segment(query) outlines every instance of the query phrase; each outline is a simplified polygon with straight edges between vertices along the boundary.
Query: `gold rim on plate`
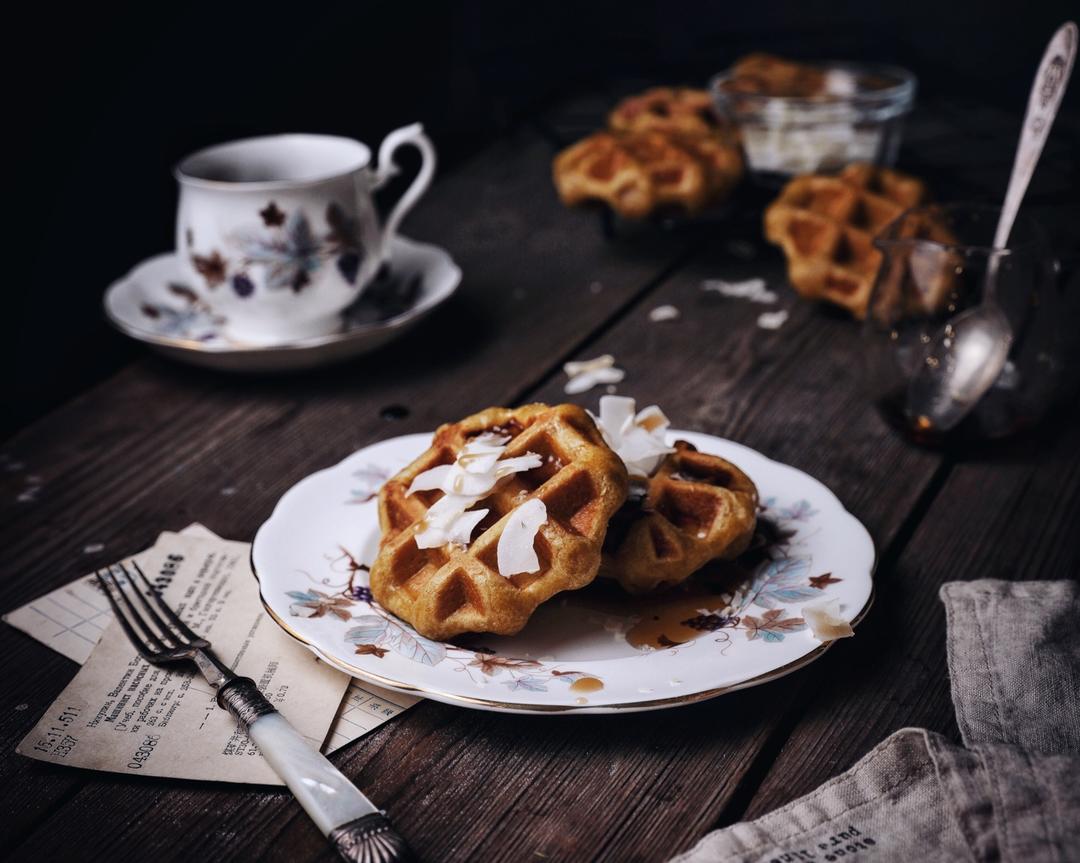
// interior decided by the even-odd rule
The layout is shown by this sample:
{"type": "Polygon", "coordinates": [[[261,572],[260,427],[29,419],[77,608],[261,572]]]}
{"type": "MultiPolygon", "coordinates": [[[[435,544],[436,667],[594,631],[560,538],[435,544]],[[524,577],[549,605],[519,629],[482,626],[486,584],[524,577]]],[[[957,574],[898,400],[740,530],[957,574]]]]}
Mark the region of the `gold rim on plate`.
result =
{"type": "MultiPolygon", "coordinates": [[[[521,713],[599,713],[621,711],[631,712],[661,709],[704,701],[727,693],[773,681],[796,671],[820,657],[834,642],[824,642],[813,650],[781,667],[741,682],[718,688],[669,698],[609,704],[585,705],[550,705],[507,702],[455,694],[390,679],[329,656],[311,641],[290,627],[272,608],[262,593],[262,583],[255,568],[253,546],[249,556],[252,573],[259,587],[259,599],[266,611],[279,627],[330,665],[354,677],[394,690],[429,696],[435,700],[467,707],[480,706],[521,713]]],[[[849,623],[854,629],[864,618],[875,600],[875,589],[872,583],[870,595],[862,608],[849,623]]],[[[877,567],[877,550],[875,544],[870,576],[872,582],[877,567]]]]}

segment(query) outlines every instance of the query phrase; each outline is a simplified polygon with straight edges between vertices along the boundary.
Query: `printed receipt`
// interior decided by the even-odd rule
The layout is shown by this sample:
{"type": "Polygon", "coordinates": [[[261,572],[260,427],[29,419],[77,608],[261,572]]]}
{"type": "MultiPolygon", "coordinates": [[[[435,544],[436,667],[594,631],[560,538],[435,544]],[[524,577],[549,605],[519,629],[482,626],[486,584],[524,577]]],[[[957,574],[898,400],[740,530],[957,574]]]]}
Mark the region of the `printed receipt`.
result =
{"type": "MultiPolygon", "coordinates": [[[[25,756],[85,768],[165,777],[266,784],[282,784],[232,717],[216,705],[211,688],[197,672],[153,667],[138,657],[118,624],[105,625],[82,669],[16,750],[25,756]]],[[[275,627],[261,607],[248,562],[248,544],[224,541],[205,532],[197,535],[163,534],[154,548],[135,557],[149,579],[163,589],[165,598],[193,629],[209,638],[221,658],[238,672],[255,679],[266,696],[316,748],[325,740],[345,743],[409,705],[413,699],[368,692],[345,698],[349,677],[323,663],[275,627]]],[[[82,580],[76,590],[96,609],[104,599],[99,588],[82,580]]],[[[26,618],[17,621],[15,612],[8,621],[25,629],[26,618]]],[[[69,607],[73,593],[65,593],[60,602],[69,607]]],[[[85,640],[65,638],[68,648],[85,640]]],[[[84,628],[82,635],[92,639],[94,632],[84,628]]],[[[55,619],[55,608],[45,612],[55,619]]]]}
{"type": "MultiPolygon", "coordinates": [[[[4,621],[81,665],[86,662],[105,628],[112,620],[112,612],[94,575],[88,575],[53,591],[3,616],[4,621]]],[[[324,754],[336,751],[375,729],[421,699],[351,679],[322,747],[324,754]]],[[[193,536],[223,543],[228,543],[200,524],[194,524],[180,531],[181,536],[193,536]]],[[[250,546],[236,542],[243,549],[246,560],[250,546]]]]}

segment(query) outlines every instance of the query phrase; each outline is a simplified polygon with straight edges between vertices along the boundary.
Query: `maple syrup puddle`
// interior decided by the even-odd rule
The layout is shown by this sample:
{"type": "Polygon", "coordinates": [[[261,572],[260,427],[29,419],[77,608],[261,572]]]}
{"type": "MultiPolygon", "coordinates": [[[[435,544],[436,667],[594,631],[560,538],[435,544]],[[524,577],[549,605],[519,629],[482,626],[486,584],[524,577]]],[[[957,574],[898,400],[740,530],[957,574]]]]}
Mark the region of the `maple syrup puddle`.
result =
{"type": "Polygon", "coordinates": [[[752,577],[752,571],[740,561],[712,561],[696,574],[693,581],[686,582],[666,592],[638,598],[635,612],[639,621],[627,631],[625,637],[629,644],[638,650],[661,649],[675,647],[733,626],[738,620],[723,613],[730,600],[729,592],[752,577]]]}
{"type": "Polygon", "coordinates": [[[573,682],[570,686],[570,690],[574,692],[596,692],[601,690],[605,687],[603,683],[600,679],[593,677],[581,677],[573,682]]]}
{"type": "MultiPolygon", "coordinates": [[[[724,641],[740,623],[739,615],[725,612],[734,592],[751,584],[759,567],[772,558],[772,550],[785,544],[795,532],[779,526],[767,517],[759,516],[755,533],[749,548],[734,561],[715,560],[708,563],[682,584],[649,595],[633,596],[626,594],[613,579],[600,578],[565,601],[581,608],[619,619],[636,621],[622,635],[628,645],[640,651],[674,648],[703,637],[724,641]]],[[[620,515],[631,521],[635,515],[633,506],[624,506],[609,525],[608,539],[620,529],[620,515]]]]}
{"type": "Polygon", "coordinates": [[[638,649],[662,649],[680,645],[719,630],[726,619],[719,614],[727,605],[725,599],[716,595],[705,594],[691,597],[682,596],[658,601],[626,634],[627,643],[638,649]],[[686,625],[691,621],[695,625],[686,625]]]}

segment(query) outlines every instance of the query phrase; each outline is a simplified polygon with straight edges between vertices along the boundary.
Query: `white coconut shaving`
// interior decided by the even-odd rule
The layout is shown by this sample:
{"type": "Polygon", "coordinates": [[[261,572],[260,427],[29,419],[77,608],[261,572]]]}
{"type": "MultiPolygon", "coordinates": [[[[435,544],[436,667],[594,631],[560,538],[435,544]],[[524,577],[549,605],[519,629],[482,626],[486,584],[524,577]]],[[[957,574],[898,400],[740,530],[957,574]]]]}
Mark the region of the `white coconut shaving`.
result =
{"type": "Polygon", "coordinates": [[[810,628],[814,637],[820,641],[825,642],[853,636],[854,631],[849,622],[840,616],[840,602],[837,598],[804,606],[802,610],[803,618],[810,628]]]}
{"type": "Polygon", "coordinates": [[[418,548],[437,548],[450,544],[466,546],[470,543],[473,529],[489,513],[488,509],[465,511],[479,501],[480,497],[455,495],[448,494],[432,505],[418,525],[415,535],[415,540],[418,548]]]}
{"type": "Polygon", "coordinates": [[[765,280],[759,278],[755,278],[743,281],[731,282],[720,279],[711,279],[701,282],[702,291],[716,292],[726,297],[736,299],[744,299],[754,303],[771,304],[777,301],[778,295],[774,292],[767,289],[765,280]]]}
{"type": "Polygon", "coordinates": [[[757,321],[757,327],[768,330],[777,330],[788,320],[789,314],[784,308],[773,312],[765,312],[759,315],[757,321]]]}
{"type": "Polygon", "coordinates": [[[539,559],[535,549],[535,537],[540,527],[547,522],[547,511],[544,502],[538,498],[532,498],[516,508],[511,512],[497,545],[497,564],[500,575],[508,578],[514,574],[538,572],[540,566],[539,559]]]}
{"type": "Polygon", "coordinates": [[[418,548],[434,548],[449,544],[467,546],[471,540],[471,533],[487,513],[488,509],[469,511],[471,507],[489,494],[501,480],[512,474],[540,467],[543,462],[541,455],[531,452],[510,459],[501,459],[510,437],[484,432],[464,446],[453,464],[436,466],[416,476],[408,489],[408,496],[418,491],[441,490],[445,495],[431,506],[418,526],[415,537],[418,548]]]}
{"type": "Polygon", "coordinates": [[[464,447],[454,463],[435,467],[423,472],[415,477],[408,490],[409,496],[417,491],[440,490],[448,495],[471,496],[481,496],[491,491],[499,480],[511,474],[536,468],[542,464],[541,456],[531,452],[521,456],[499,460],[510,437],[501,437],[487,433],[479,436],[464,447]]]}
{"type": "Polygon", "coordinates": [[[569,378],[563,389],[568,394],[578,394],[587,391],[595,386],[603,384],[615,384],[621,382],[625,376],[625,371],[616,367],[614,357],[608,353],[590,360],[566,362],[563,369],[569,378]]]}
{"type": "Polygon", "coordinates": [[[648,316],[650,321],[655,322],[662,322],[674,320],[680,318],[680,312],[678,308],[672,305],[668,304],[655,307],[650,311],[648,316]]]}
{"type": "Polygon", "coordinates": [[[634,398],[614,396],[602,396],[599,403],[599,416],[592,416],[605,441],[623,460],[631,476],[648,477],[657,469],[664,456],[675,451],[665,442],[665,433],[669,425],[669,420],[655,404],[637,412],[634,398]]]}

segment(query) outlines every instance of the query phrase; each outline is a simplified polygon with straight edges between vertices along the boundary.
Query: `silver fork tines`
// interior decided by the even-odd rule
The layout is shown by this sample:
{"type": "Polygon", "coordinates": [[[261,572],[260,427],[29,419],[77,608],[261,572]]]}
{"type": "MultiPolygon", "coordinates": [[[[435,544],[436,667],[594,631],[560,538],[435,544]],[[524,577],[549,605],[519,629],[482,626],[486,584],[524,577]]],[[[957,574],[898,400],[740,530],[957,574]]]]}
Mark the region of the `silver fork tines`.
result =
{"type": "Polygon", "coordinates": [[[122,561],[96,573],[114,613],[128,638],[146,661],[158,664],[194,658],[197,651],[209,648],[209,642],[195,634],[163,600],[158,589],[153,586],[135,561],[131,561],[131,566],[138,575],[137,581],[122,561]],[[144,611],[139,610],[128,594],[135,594],[144,611]],[[123,579],[118,578],[115,569],[119,569],[123,579]],[[136,627],[142,636],[137,635],[136,627]]]}
{"type": "Polygon", "coordinates": [[[210,641],[194,633],[164,601],[158,588],[152,585],[134,559],[129,566],[121,562],[96,573],[117,621],[141,658],[156,666],[190,659],[216,692],[218,704],[230,712],[249,733],[253,741],[334,845],[340,857],[352,863],[363,861],[406,861],[412,859],[409,849],[387,820],[384,814],[321,754],[309,748],[308,741],[280,715],[248,676],[238,676],[212,652],[210,641]]]}

